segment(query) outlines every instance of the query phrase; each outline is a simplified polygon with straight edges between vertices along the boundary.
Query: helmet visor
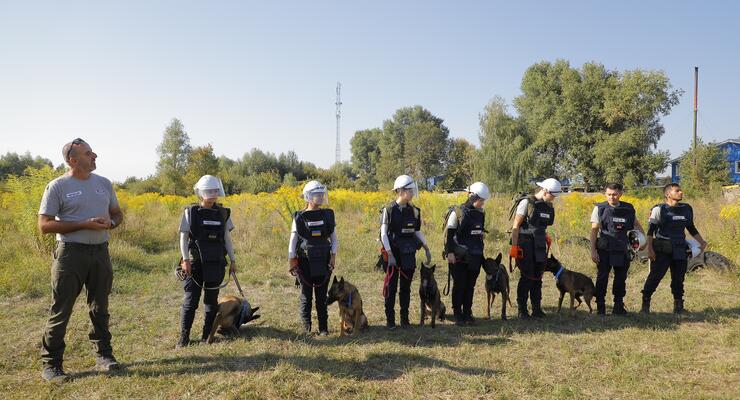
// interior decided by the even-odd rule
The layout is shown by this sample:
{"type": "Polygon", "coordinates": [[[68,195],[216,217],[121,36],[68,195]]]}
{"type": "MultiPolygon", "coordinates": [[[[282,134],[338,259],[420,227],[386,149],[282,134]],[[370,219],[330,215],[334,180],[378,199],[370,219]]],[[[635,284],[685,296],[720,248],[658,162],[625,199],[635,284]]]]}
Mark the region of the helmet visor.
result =
{"type": "Polygon", "coordinates": [[[305,201],[313,204],[326,206],[329,204],[328,193],[325,189],[321,190],[314,190],[310,192],[304,194],[304,199],[305,201]]]}

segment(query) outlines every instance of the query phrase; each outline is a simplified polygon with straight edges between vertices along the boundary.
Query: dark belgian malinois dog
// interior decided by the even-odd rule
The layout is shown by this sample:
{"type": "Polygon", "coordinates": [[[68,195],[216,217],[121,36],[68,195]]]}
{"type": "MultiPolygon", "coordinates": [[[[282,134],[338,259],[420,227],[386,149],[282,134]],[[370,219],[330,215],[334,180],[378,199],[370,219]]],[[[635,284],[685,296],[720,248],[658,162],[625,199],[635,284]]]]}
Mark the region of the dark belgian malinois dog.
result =
{"type": "Polygon", "coordinates": [[[441,300],[440,292],[434,274],[437,265],[430,266],[422,262],[421,267],[421,281],[419,290],[420,300],[420,308],[421,312],[419,325],[423,326],[427,315],[431,315],[431,327],[435,328],[435,321],[437,317],[444,322],[446,309],[441,300]]]}
{"type": "Polygon", "coordinates": [[[335,275],[328,293],[327,301],[327,305],[330,305],[336,301],[338,303],[341,321],[340,332],[340,336],[347,334],[357,335],[360,330],[364,330],[368,328],[368,322],[362,307],[362,300],[358,289],[353,285],[345,281],[342,276],[338,281],[335,275]]]}
{"type": "Polygon", "coordinates": [[[259,310],[259,307],[252,308],[247,300],[231,295],[225,295],[219,300],[218,307],[218,311],[207,340],[209,344],[214,342],[214,337],[216,332],[226,336],[234,336],[238,335],[240,326],[261,316],[255,313],[259,310]]]}
{"type": "Polygon", "coordinates": [[[590,303],[594,295],[595,287],[591,278],[581,273],[573,271],[566,270],[562,265],[555,257],[551,255],[546,262],[545,271],[552,272],[556,280],[556,285],[560,293],[558,305],[558,313],[560,312],[564,296],[566,292],[570,294],[570,308],[572,313],[582,302],[581,297],[582,295],[589,309],[589,313],[593,311],[590,303]],[[574,306],[574,300],[578,300],[578,304],[574,306]]]}
{"type": "Polygon", "coordinates": [[[507,304],[512,305],[510,298],[510,292],[509,277],[505,267],[501,263],[502,255],[500,252],[495,259],[490,258],[486,258],[483,264],[483,268],[486,274],[485,286],[487,297],[487,318],[491,319],[491,310],[495,297],[496,293],[500,293],[502,298],[502,303],[501,320],[507,320],[506,312],[507,304]]]}

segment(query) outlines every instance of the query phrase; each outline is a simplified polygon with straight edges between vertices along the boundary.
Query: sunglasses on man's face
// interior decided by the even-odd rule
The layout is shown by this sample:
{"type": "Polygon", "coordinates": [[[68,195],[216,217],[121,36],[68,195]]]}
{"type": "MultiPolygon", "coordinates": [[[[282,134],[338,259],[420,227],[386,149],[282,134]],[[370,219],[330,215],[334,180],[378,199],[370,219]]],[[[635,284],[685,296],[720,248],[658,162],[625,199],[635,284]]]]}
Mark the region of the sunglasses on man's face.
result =
{"type": "Polygon", "coordinates": [[[74,145],[79,145],[87,142],[80,138],[77,138],[72,141],[70,146],[66,154],[66,159],[69,160],[70,155],[74,145]]]}

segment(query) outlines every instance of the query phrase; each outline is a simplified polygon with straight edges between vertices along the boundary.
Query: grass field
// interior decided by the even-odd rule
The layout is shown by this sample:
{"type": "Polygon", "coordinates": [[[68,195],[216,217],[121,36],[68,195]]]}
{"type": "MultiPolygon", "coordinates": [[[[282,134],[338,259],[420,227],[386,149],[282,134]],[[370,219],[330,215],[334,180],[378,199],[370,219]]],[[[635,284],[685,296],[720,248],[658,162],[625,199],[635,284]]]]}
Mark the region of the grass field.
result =
{"type": "MultiPolygon", "coordinates": [[[[638,315],[640,290],[647,274],[647,265],[634,263],[628,280],[627,317],[590,315],[581,308],[574,316],[554,313],[558,294],[550,274],[545,277],[543,292],[546,320],[518,321],[515,307],[509,309],[510,321],[500,321],[498,298],[493,320],[482,320],[474,327],[459,328],[446,321],[435,329],[414,327],[390,332],[383,328],[382,274],[375,270],[377,208],[388,198],[387,194],[336,193],[331,205],[338,212],[340,248],[336,273],[358,285],[372,329],[357,337],[339,338],[337,305],[330,306],[330,337],[308,337],[300,334],[297,290],[286,270],[287,212],[301,204],[289,189],[274,195],[236,196],[225,201],[234,210],[235,236],[240,281],[252,303],[261,306],[262,318],[242,328],[242,337],[175,350],[182,292],[170,269],[176,256],[175,233],[180,208],[188,199],[120,195],[127,216],[124,226],[113,232],[111,248],[116,276],[110,302],[114,352],[126,369],[112,374],[93,373],[94,355],[87,338],[88,322],[84,302],[79,300],[68,329],[65,368],[75,379],[61,386],[44,384],[40,377],[39,344],[49,305],[49,258],[44,240],[34,237],[33,229],[21,230],[8,211],[22,208],[25,197],[34,213],[32,190],[23,197],[4,197],[0,222],[0,302],[2,306],[0,345],[0,388],[3,398],[162,398],[508,398],[512,399],[565,398],[734,399],[740,397],[740,274],[705,270],[690,274],[686,281],[686,306],[692,313],[682,318],[673,315],[669,279],[665,278],[654,298],[652,316],[638,315]]],[[[596,276],[586,248],[562,244],[567,236],[587,236],[591,199],[575,196],[559,200],[555,251],[569,268],[596,276]]],[[[693,204],[700,218],[698,226],[712,247],[737,263],[735,205],[715,200],[696,200],[693,204]]],[[[441,214],[456,198],[429,194],[419,200],[436,263],[441,263],[441,214]]],[[[508,199],[502,196],[489,202],[487,252],[492,255],[507,248],[504,232],[508,199]]],[[[477,286],[474,313],[479,319],[486,312],[482,275],[477,286]]],[[[418,281],[412,287],[412,323],[418,323],[418,281]]],[[[655,199],[634,199],[642,216],[655,199]]],[[[436,270],[440,287],[446,282],[446,264],[436,270]]],[[[202,324],[202,306],[193,329],[194,339],[202,324]]],[[[237,294],[232,284],[221,293],[237,294]]],[[[512,276],[512,291],[519,275],[512,276]]]]}

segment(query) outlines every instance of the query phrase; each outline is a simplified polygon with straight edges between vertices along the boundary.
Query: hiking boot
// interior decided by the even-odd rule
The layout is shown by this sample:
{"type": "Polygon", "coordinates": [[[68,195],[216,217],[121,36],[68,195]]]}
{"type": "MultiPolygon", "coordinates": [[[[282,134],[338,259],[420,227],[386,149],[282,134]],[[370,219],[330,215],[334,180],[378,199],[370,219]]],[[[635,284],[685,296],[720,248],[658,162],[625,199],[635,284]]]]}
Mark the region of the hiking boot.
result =
{"type": "Polygon", "coordinates": [[[182,331],[180,335],[179,339],[176,345],[176,348],[181,348],[186,347],[188,346],[190,341],[189,336],[190,332],[188,331],[182,331]]]}
{"type": "Polygon", "coordinates": [[[650,314],[650,305],[651,301],[650,298],[643,298],[642,303],[641,310],[640,312],[644,314],[650,314]]]}
{"type": "Polygon", "coordinates": [[[311,332],[311,324],[309,323],[304,323],[303,326],[303,333],[306,334],[310,334],[311,332]]]}
{"type": "Polygon", "coordinates": [[[612,313],[614,315],[627,315],[628,313],[624,306],[624,303],[621,301],[617,301],[614,305],[612,313]]]}
{"type": "Polygon", "coordinates": [[[674,308],[673,313],[676,314],[682,315],[687,314],[686,310],[684,308],[684,301],[682,300],[674,300],[674,308]]]}
{"type": "Polygon", "coordinates": [[[42,371],[42,378],[46,381],[52,383],[63,383],[69,381],[70,377],[63,370],[61,366],[45,365],[42,371]]]}
{"type": "Polygon", "coordinates": [[[525,308],[523,311],[519,311],[518,315],[519,319],[524,320],[529,320],[531,317],[527,310],[525,308]]]}
{"type": "Polygon", "coordinates": [[[401,323],[400,324],[401,328],[405,329],[410,327],[410,323],[408,317],[403,317],[402,315],[401,319],[401,323]]]}
{"type": "Polygon", "coordinates": [[[96,364],[95,369],[99,371],[111,371],[120,369],[120,365],[117,361],[113,355],[107,355],[105,356],[100,356],[96,357],[96,364]]]}
{"type": "MultiPolygon", "coordinates": [[[[606,315],[606,308],[605,303],[597,303],[597,314],[602,316],[606,315]]],[[[616,310],[616,305],[615,308],[616,310]]]]}
{"type": "Polygon", "coordinates": [[[546,317],[546,314],[539,308],[533,310],[532,315],[533,318],[542,318],[546,317]]]}
{"type": "Polygon", "coordinates": [[[319,331],[319,336],[328,336],[328,330],[326,329],[324,329],[319,331]]]}
{"type": "Polygon", "coordinates": [[[465,320],[466,325],[467,325],[471,326],[476,325],[476,321],[474,317],[470,316],[468,316],[465,320]]]}

